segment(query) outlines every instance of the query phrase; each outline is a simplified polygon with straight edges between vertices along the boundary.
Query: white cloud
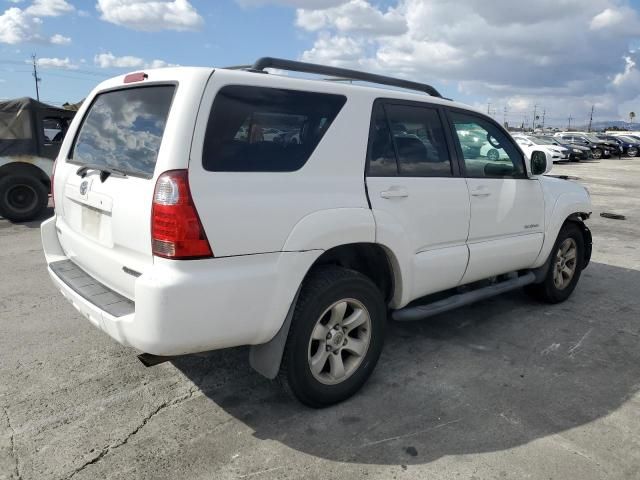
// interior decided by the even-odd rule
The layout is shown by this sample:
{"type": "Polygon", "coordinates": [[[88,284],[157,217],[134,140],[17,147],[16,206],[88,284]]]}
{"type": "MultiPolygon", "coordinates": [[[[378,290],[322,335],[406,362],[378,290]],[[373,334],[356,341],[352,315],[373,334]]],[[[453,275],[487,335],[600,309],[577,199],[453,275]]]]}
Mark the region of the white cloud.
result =
{"type": "Polygon", "coordinates": [[[71,42],[71,38],[69,37],[64,36],[60,34],[55,34],[50,38],[50,42],[53,44],[60,45],[69,45],[71,42]]]}
{"type": "Polygon", "coordinates": [[[363,46],[361,42],[352,38],[346,37],[324,35],[317,39],[312,49],[304,52],[302,58],[303,60],[323,64],[330,64],[336,66],[347,66],[352,65],[357,62],[363,55],[363,46]]]}
{"type": "Polygon", "coordinates": [[[367,32],[377,35],[398,35],[407,32],[407,25],[405,17],[395,9],[389,8],[385,13],[364,0],[351,0],[346,3],[332,8],[318,9],[297,9],[296,25],[310,31],[315,31],[323,28],[332,27],[341,32],[367,32]]]}
{"type": "Polygon", "coordinates": [[[177,66],[176,64],[172,64],[162,60],[154,59],[156,60],[146,61],[140,57],[132,56],[124,56],[118,57],[109,52],[95,55],[94,62],[99,68],[160,68],[177,66]]]}
{"type": "Polygon", "coordinates": [[[64,45],[70,43],[70,39],[60,34],[56,34],[49,38],[43,36],[40,31],[43,22],[40,17],[58,16],[73,10],[73,7],[64,0],[35,0],[32,4],[24,9],[16,7],[11,7],[4,11],[0,16],[0,43],[13,44],[17,44],[27,42],[52,43],[60,45],[64,45]]]}
{"type": "Polygon", "coordinates": [[[34,0],[32,4],[24,11],[31,16],[59,16],[73,11],[74,7],[65,0],[34,0]]]}
{"type": "Polygon", "coordinates": [[[346,3],[350,0],[235,0],[242,6],[249,7],[273,4],[289,6],[298,8],[313,9],[320,9],[329,8],[346,3]]]}
{"type": "Polygon", "coordinates": [[[101,18],[108,22],[136,30],[147,31],[174,30],[178,31],[197,30],[203,25],[203,19],[188,0],[161,1],[157,0],[98,0],[96,7],[101,14],[101,18]]]}
{"type": "Polygon", "coordinates": [[[66,69],[73,70],[78,68],[68,57],[64,58],[57,58],[39,58],[37,61],[39,67],[46,68],[53,68],[66,69]]]}
{"type": "Polygon", "coordinates": [[[513,8],[513,0],[493,0],[490,7],[476,0],[459,0],[453,4],[448,0],[399,0],[390,8],[381,8],[371,0],[352,0],[330,8],[300,9],[296,11],[296,24],[305,30],[318,33],[312,46],[300,55],[306,61],[358,68],[443,85],[450,95],[456,90],[474,98],[485,98],[493,103],[517,110],[511,104],[525,105],[546,104],[550,109],[574,114],[590,110],[592,103],[600,115],[617,115],[618,106],[638,96],[638,60],[628,63],[629,43],[640,36],[638,13],[624,0],[538,0],[533,8],[513,8]]]}
{"type": "Polygon", "coordinates": [[[142,58],[131,56],[116,57],[111,52],[107,53],[97,54],[94,58],[95,64],[101,68],[134,68],[141,67],[145,64],[142,58]]]}

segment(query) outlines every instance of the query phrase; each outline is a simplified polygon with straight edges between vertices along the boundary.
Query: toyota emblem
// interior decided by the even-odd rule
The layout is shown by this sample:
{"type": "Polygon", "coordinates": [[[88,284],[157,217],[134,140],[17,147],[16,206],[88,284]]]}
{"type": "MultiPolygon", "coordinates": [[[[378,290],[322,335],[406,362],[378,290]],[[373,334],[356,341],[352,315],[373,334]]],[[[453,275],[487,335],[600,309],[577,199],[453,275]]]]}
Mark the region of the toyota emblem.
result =
{"type": "Polygon", "coordinates": [[[84,196],[85,195],[86,195],[88,188],[88,183],[85,179],[80,185],[80,194],[84,196]]]}

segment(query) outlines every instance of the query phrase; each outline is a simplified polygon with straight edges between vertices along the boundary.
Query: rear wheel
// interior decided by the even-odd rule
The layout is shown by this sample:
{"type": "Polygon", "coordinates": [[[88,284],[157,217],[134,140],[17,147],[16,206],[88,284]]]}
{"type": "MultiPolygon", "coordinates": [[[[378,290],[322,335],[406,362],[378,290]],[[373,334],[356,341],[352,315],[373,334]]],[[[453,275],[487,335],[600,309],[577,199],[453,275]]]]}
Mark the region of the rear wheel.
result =
{"type": "Polygon", "coordinates": [[[36,218],[43,212],[47,205],[48,199],[48,193],[47,189],[39,179],[30,176],[22,175],[7,175],[0,179],[0,214],[9,220],[15,222],[19,222],[32,220],[36,218]]]}
{"type": "Polygon", "coordinates": [[[634,147],[630,147],[627,151],[627,156],[632,157],[637,157],[640,151],[638,148],[634,147]]]}
{"type": "Polygon", "coordinates": [[[490,149],[487,154],[487,158],[491,161],[498,161],[499,159],[499,154],[498,150],[494,149],[490,149]]]}
{"type": "Polygon", "coordinates": [[[539,299],[549,303],[560,303],[567,299],[576,287],[583,268],[584,251],[584,237],[579,227],[572,222],[568,222],[562,228],[551,253],[550,265],[546,277],[542,283],[530,285],[526,288],[527,292],[539,299]]]}
{"type": "Polygon", "coordinates": [[[371,280],[355,271],[333,266],[320,268],[310,273],[303,286],[296,305],[279,375],[279,379],[285,389],[303,403],[314,408],[324,407],[347,399],[359,390],[371,374],[378,360],[383,346],[386,317],[386,308],[381,292],[371,280]]]}

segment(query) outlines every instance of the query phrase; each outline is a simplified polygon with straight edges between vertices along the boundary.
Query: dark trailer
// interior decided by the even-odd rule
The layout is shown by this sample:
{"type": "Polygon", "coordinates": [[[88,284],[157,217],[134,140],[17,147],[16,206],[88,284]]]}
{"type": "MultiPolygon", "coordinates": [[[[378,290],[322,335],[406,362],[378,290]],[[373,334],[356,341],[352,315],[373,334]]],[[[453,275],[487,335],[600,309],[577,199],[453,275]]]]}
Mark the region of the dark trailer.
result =
{"type": "Polygon", "coordinates": [[[0,215],[12,221],[27,221],[36,218],[46,208],[50,186],[50,180],[53,164],[69,125],[76,112],[59,108],[26,97],[13,100],[0,100],[0,215]]]}

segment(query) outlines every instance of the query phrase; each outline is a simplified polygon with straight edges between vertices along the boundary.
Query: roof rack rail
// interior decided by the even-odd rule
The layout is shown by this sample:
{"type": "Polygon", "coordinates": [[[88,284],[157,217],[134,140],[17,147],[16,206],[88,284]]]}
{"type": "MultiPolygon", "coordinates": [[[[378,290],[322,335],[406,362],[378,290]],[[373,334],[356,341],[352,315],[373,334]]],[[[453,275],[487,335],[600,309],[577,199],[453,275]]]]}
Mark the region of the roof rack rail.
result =
{"type": "Polygon", "coordinates": [[[264,68],[271,68],[283,70],[332,76],[337,77],[343,80],[358,80],[378,84],[398,87],[410,90],[420,91],[435,97],[443,98],[441,94],[431,85],[390,77],[348,69],[289,60],[270,57],[261,57],[247,70],[251,71],[265,73],[264,68]]]}

